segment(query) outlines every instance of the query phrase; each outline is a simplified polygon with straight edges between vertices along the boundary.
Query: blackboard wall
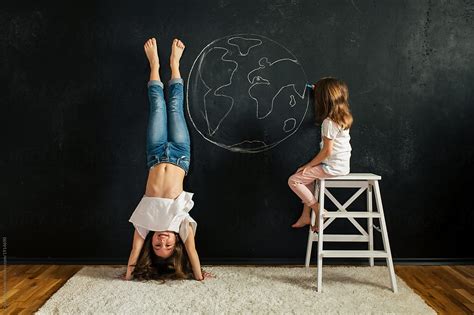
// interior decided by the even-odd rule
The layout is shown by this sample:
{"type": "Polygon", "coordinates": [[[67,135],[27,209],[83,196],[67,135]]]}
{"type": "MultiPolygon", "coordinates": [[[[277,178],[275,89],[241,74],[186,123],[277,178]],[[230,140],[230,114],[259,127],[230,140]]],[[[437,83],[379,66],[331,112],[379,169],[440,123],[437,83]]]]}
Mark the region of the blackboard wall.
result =
{"type": "MultiPolygon", "coordinates": [[[[147,173],[145,165],[145,141],[148,112],[146,90],[148,67],[143,50],[143,42],[152,35],[158,39],[163,81],[169,80],[168,62],[172,38],[178,37],[187,45],[181,65],[182,77],[187,79],[193,62],[206,45],[219,38],[233,34],[259,34],[282,44],[297,57],[311,83],[324,76],[335,76],[348,82],[353,115],[351,172],[374,172],[382,176],[381,188],[394,260],[443,258],[453,260],[474,257],[472,247],[465,241],[470,239],[473,225],[472,184],[474,144],[473,118],[474,44],[474,3],[467,1],[252,1],[161,1],[139,2],[102,1],[88,4],[24,3],[13,8],[2,5],[0,16],[1,156],[1,215],[0,226],[9,261],[62,261],[127,262],[134,227],[127,220],[144,194],[147,173]]],[[[270,150],[252,154],[231,152],[207,141],[191,126],[192,164],[184,189],[194,193],[195,206],[190,213],[198,223],[197,246],[203,262],[288,262],[303,263],[308,229],[293,230],[290,226],[299,215],[301,203],[287,186],[287,177],[318,152],[319,130],[312,124],[314,111],[311,107],[297,132],[270,150]]],[[[353,232],[347,223],[336,221],[330,231],[353,232]]]]}

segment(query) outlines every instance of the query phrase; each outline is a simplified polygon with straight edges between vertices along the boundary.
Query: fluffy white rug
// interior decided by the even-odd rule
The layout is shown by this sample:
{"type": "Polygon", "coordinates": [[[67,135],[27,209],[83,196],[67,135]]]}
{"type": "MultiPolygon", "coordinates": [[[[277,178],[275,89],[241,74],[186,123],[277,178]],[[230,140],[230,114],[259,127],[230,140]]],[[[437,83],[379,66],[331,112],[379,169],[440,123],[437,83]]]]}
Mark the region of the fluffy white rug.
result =
{"type": "Polygon", "coordinates": [[[209,266],[204,268],[217,277],[200,282],[192,280],[169,281],[163,284],[153,281],[143,282],[118,280],[114,277],[125,271],[125,267],[118,268],[109,266],[87,266],[79,271],[40,308],[36,314],[89,314],[106,313],[110,314],[191,313],[219,314],[224,313],[297,313],[352,314],[356,313],[373,314],[436,314],[431,308],[397,276],[399,294],[391,292],[388,268],[383,266],[366,267],[324,266],[323,273],[323,293],[316,293],[316,268],[292,267],[259,267],[209,266]]]}

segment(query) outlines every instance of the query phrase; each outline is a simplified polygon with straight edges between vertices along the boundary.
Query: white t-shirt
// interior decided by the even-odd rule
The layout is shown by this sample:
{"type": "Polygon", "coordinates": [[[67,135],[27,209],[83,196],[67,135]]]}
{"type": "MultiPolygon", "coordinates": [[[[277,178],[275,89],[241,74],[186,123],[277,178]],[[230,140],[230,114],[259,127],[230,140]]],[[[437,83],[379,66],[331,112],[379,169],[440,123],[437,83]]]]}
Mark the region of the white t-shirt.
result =
{"type": "Polygon", "coordinates": [[[334,175],[347,175],[350,171],[350,164],[351,150],[349,129],[343,130],[342,127],[337,124],[329,118],[326,118],[321,125],[321,136],[320,149],[323,149],[323,137],[333,140],[333,147],[332,154],[322,162],[322,168],[327,174],[334,175]]]}
{"type": "Polygon", "coordinates": [[[193,193],[184,191],[175,199],[156,197],[143,196],[141,200],[131,216],[129,220],[144,240],[149,231],[171,231],[179,233],[181,240],[185,242],[188,235],[188,227],[190,224],[195,235],[197,226],[196,220],[192,219],[188,212],[190,211],[194,204],[192,199],[193,193]]]}

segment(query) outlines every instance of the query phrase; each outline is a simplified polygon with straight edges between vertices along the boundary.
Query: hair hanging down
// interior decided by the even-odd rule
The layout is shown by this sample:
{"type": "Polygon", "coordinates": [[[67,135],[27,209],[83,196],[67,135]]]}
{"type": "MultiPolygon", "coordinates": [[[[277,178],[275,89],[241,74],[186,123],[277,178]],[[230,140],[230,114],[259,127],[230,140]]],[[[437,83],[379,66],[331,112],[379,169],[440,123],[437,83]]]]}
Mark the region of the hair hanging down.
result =
{"type": "Polygon", "coordinates": [[[314,88],[315,108],[316,122],[320,124],[328,117],[344,129],[349,129],[354,121],[350,111],[348,99],[349,97],[349,92],[346,83],[333,77],[325,77],[316,82],[314,88]]]}
{"type": "Polygon", "coordinates": [[[132,274],[133,278],[139,280],[160,280],[164,283],[166,279],[189,279],[193,278],[192,268],[190,266],[189,260],[183,243],[178,234],[176,232],[176,240],[175,249],[172,255],[166,259],[156,256],[153,250],[151,241],[154,233],[150,232],[145,239],[143,247],[132,274]]]}

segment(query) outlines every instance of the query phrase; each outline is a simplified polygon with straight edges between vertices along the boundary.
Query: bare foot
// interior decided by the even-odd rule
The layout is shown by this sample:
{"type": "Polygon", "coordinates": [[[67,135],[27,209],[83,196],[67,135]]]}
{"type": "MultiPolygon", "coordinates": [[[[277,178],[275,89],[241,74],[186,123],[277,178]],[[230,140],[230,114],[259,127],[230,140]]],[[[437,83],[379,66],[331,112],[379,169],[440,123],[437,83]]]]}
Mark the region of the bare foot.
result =
{"type": "MultiPolygon", "coordinates": [[[[311,230],[314,232],[319,232],[319,221],[318,217],[319,213],[319,208],[318,210],[319,204],[318,207],[314,208],[312,208],[315,214],[315,225],[311,226],[311,230]]],[[[323,214],[327,213],[327,211],[325,208],[323,211],[323,214]]],[[[327,219],[328,218],[323,218],[323,224],[327,219]]]]}
{"type": "Polygon", "coordinates": [[[305,226],[311,223],[311,220],[309,216],[303,216],[303,215],[291,226],[294,228],[300,228],[305,226]]]}
{"type": "Polygon", "coordinates": [[[159,63],[159,59],[157,50],[157,46],[156,39],[154,38],[149,38],[144,45],[144,49],[147,57],[149,61],[151,69],[152,68],[159,68],[160,64],[159,63]]]}
{"type": "Polygon", "coordinates": [[[179,68],[179,62],[183,53],[185,46],[183,42],[178,39],[175,38],[172,43],[172,50],[170,58],[170,64],[173,68],[173,66],[178,66],[179,68]]]}

